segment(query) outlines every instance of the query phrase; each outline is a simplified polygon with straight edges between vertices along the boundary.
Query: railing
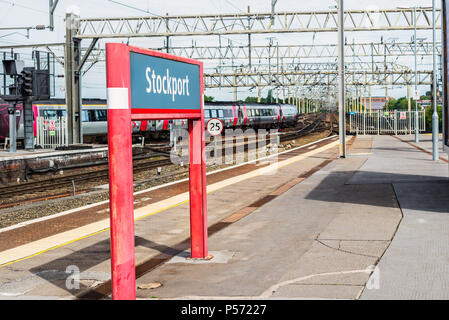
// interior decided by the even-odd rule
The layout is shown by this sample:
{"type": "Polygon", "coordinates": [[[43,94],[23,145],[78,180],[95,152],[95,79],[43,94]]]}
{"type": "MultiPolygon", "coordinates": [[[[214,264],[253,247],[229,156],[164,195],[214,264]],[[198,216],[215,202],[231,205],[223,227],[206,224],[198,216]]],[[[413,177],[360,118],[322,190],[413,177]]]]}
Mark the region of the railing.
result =
{"type": "MultiPolygon", "coordinates": [[[[379,111],[373,112],[351,112],[350,114],[349,121],[350,133],[360,134],[364,135],[371,134],[378,134],[376,135],[385,134],[393,135],[404,134],[410,134],[414,133],[415,127],[415,111],[402,111],[398,110],[388,111],[379,111]]],[[[425,111],[418,111],[419,132],[423,132],[426,130],[425,111]]]]}
{"type": "Polygon", "coordinates": [[[68,133],[67,122],[66,118],[62,117],[55,119],[46,119],[43,117],[37,117],[36,122],[36,145],[40,146],[45,149],[51,149],[55,148],[59,146],[68,146],[68,133]]]}

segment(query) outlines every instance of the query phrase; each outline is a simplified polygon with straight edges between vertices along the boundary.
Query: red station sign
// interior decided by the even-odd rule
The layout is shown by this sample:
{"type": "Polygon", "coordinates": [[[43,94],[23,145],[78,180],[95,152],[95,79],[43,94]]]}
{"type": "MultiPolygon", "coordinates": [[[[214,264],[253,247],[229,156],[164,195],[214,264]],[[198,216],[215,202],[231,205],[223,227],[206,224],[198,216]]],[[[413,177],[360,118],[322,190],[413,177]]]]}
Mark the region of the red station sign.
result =
{"type": "Polygon", "coordinates": [[[188,119],[189,145],[189,178],[191,246],[191,258],[205,259],[208,255],[207,242],[207,211],[204,116],[203,95],[203,64],[197,61],[150,50],[110,42],[106,46],[106,64],[108,99],[108,129],[111,250],[112,294],[113,299],[136,299],[133,190],[132,135],[131,125],[124,124],[142,120],[161,120],[188,119]]]}

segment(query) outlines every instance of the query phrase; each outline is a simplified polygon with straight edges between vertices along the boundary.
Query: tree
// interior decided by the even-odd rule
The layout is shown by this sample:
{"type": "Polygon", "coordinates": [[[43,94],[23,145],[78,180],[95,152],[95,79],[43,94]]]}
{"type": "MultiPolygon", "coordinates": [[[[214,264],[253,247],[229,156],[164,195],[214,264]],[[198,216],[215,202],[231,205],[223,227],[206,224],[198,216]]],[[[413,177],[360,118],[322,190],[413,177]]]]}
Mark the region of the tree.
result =
{"type": "Polygon", "coordinates": [[[267,103],[272,103],[273,101],[273,97],[271,88],[268,92],[266,100],[267,103]]]}
{"type": "MultiPolygon", "coordinates": [[[[408,101],[407,97],[402,97],[398,99],[393,99],[388,102],[388,110],[408,110],[408,101]]],[[[413,99],[411,99],[411,104],[412,110],[415,103],[413,99]]],[[[382,109],[386,110],[386,106],[382,109]]]]}
{"type": "Polygon", "coordinates": [[[206,96],[205,94],[204,98],[205,102],[213,102],[215,98],[211,96],[206,96]]]}
{"type": "Polygon", "coordinates": [[[245,100],[245,102],[250,103],[257,103],[258,101],[258,97],[256,97],[248,96],[245,100]]]}
{"type": "MultiPolygon", "coordinates": [[[[244,102],[251,103],[258,103],[258,97],[248,96],[245,100],[244,102]]],[[[266,103],[267,101],[267,99],[265,98],[261,98],[260,102],[262,103],[266,103]]]]}
{"type": "MultiPolygon", "coordinates": [[[[433,107],[428,107],[425,109],[426,119],[426,131],[428,132],[432,132],[432,123],[433,107]]],[[[439,132],[442,132],[442,110],[442,106],[440,105],[438,105],[437,110],[439,118],[439,132]]]]}

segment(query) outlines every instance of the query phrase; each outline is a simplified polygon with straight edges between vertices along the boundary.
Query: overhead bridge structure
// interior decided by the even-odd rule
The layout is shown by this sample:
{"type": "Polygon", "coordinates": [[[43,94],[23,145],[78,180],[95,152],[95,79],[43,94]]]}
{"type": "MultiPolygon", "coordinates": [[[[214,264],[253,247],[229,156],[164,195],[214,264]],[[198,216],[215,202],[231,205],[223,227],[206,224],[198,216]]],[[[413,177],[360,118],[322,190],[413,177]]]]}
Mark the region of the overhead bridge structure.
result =
{"type": "MultiPolygon", "coordinates": [[[[294,45],[270,42],[265,46],[253,43],[258,35],[337,32],[338,12],[335,10],[319,11],[222,14],[146,16],[142,17],[82,18],[70,13],[66,15],[66,40],[64,44],[64,56],[55,55],[56,59],[65,68],[66,98],[68,109],[69,143],[82,143],[80,111],[81,99],[81,78],[91,67],[105,59],[102,39],[121,39],[128,42],[132,38],[159,38],[165,41],[164,47],[154,48],[173,54],[216,63],[216,69],[206,69],[205,80],[205,88],[248,87],[260,90],[267,87],[275,88],[285,87],[289,89],[300,86],[325,86],[328,90],[337,83],[337,72],[334,65],[329,64],[323,69],[307,69],[304,59],[336,59],[338,48],[336,44],[316,44],[294,45]],[[174,37],[192,37],[215,36],[220,45],[197,46],[194,40],[189,46],[172,45],[174,37]],[[222,38],[247,34],[247,45],[237,45],[231,40],[222,46],[222,38]]],[[[358,67],[347,72],[346,79],[348,85],[361,86],[373,85],[408,86],[416,79],[421,86],[431,84],[432,72],[418,69],[415,77],[414,70],[389,67],[393,62],[387,61],[387,57],[401,57],[415,55],[414,42],[400,42],[383,40],[371,43],[345,43],[345,55],[372,60],[371,67],[358,67]],[[384,57],[383,69],[373,59],[384,57]]],[[[413,9],[405,9],[371,10],[349,10],[344,12],[345,32],[355,32],[425,30],[432,30],[432,8],[416,8],[416,20],[413,9]]],[[[433,45],[422,40],[418,45],[417,55],[426,56],[432,53],[433,45]]],[[[48,45],[40,44],[54,54],[53,48],[62,44],[56,43],[48,45]]],[[[441,27],[440,11],[438,11],[435,20],[437,28],[441,27]]],[[[441,53],[440,44],[436,49],[441,53]]]]}
{"type": "MultiPolygon", "coordinates": [[[[80,18],[76,20],[76,29],[73,36],[78,39],[111,38],[146,37],[225,35],[274,33],[332,32],[336,32],[338,23],[337,11],[286,12],[268,13],[211,14],[176,16],[157,16],[135,17],[105,18],[80,18]]],[[[361,10],[345,11],[344,18],[346,31],[381,31],[414,30],[414,9],[390,9],[388,10],[361,10]]],[[[418,8],[416,14],[416,29],[421,30],[427,30],[432,28],[432,8],[418,8]]],[[[440,19],[439,14],[436,18],[440,27],[440,19]]]]}

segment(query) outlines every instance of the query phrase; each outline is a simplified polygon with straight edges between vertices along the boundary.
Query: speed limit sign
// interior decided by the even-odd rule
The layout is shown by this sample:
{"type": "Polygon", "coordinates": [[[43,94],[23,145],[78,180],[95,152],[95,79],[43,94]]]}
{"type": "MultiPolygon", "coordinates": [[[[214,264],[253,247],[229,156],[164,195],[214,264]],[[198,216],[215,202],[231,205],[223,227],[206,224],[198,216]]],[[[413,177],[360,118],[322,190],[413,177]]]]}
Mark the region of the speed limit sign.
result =
{"type": "Polygon", "coordinates": [[[214,118],[212,119],[210,119],[207,123],[207,130],[211,136],[217,136],[221,134],[223,130],[224,126],[222,121],[220,119],[214,118]]]}

